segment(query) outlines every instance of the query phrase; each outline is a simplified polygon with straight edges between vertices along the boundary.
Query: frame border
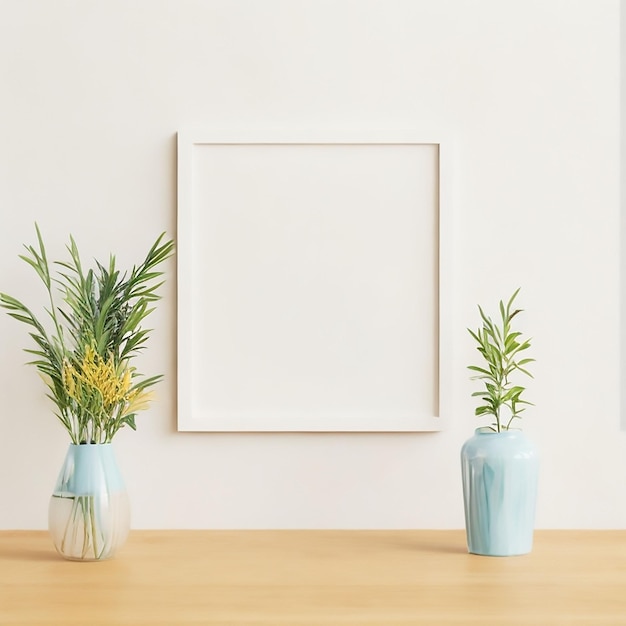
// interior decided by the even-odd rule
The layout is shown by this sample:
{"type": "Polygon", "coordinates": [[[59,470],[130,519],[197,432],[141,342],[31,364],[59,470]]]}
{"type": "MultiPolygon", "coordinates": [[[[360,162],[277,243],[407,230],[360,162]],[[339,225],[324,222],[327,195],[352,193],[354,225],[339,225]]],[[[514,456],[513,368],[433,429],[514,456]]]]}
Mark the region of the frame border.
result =
{"type": "Polygon", "coordinates": [[[443,430],[446,424],[450,354],[449,250],[448,245],[451,230],[449,181],[451,156],[449,141],[443,141],[441,133],[424,133],[415,131],[337,132],[306,133],[277,131],[264,131],[182,130],[177,133],[177,370],[177,430],[187,432],[434,432],[443,430]],[[438,410],[436,415],[396,417],[385,423],[378,417],[359,416],[354,422],[316,417],[299,419],[294,426],[294,419],[278,416],[264,416],[262,420],[242,418],[194,418],[192,414],[192,389],[188,348],[193,342],[189,309],[192,298],[192,284],[190,278],[194,264],[193,252],[190,245],[192,232],[193,151],[195,146],[208,144],[217,145],[338,145],[344,144],[417,145],[435,145],[438,149],[438,268],[437,293],[438,344],[437,364],[438,410]]]}

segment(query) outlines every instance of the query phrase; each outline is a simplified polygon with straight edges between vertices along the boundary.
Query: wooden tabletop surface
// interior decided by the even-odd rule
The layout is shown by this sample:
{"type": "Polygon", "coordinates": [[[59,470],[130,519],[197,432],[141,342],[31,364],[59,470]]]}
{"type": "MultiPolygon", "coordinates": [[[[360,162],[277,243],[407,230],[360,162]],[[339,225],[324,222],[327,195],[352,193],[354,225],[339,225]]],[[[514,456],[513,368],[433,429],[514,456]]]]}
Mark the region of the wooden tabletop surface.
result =
{"type": "Polygon", "coordinates": [[[0,625],[32,625],[94,626],[114,624],[129,626],[243,625],[248,626],[366,626],[479,624],[544,626],[549,624],[626,626],[626,531],[536,531],[533,553],[518,557],[482,557],[467,554],[464,531],[133,531],[126,545],[109,561],[90,563],[68,562],[57,556],[45,531],[4,531],[0,533],[0,625]]]}

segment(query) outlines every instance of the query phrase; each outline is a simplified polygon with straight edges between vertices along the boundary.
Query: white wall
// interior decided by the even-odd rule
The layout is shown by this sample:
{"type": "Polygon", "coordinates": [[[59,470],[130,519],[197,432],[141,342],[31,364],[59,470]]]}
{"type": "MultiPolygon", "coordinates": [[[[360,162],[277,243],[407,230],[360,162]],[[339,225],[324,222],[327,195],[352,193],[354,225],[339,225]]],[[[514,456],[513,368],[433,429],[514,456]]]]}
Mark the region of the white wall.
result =
{"type": "MultiPolygon", "coordinates": [[[[537,527],[625,527],[626,521],[626,433],[619,430],[619,3],[615,0],[134,0],[0,0],[0,290],[43,305],[40,285],[17,256],[33,238],[33,221],[40,223],[52,254],[60,255],[71,231],[87,256],[103,257],[112,249],[125,265],[138,260],[161,229],[175,235],[176,130],[191,127],[243,129],[444,129],[454,142],[452,259],[452,379],[448,387],[450,428],[438,434],[177,434],[175,407],[175,263],[170,263],[163,301],[151,321],[155,331],[141,368],[166,375],[153,408],[139,418],[139,432],[120,432],[115,446],[132,498],[135,528],[233,527],[459,528],[463,526],[458,449],[476,425],[465,366],[475,358],[466,327],[477,324],[476,302],[489,306],[521,285],[525,330],[534,336],[535,378],[528,388],[536,407],[528,411],[523,427],[541,448],[543,457],[537,527]]],[[[67,436],[56,422],[34,369],[23,366],[26,329],[4,315],[0,315],[0,493],[0,528],[45,528],[47,501],[67,446],[67,436]]]]}

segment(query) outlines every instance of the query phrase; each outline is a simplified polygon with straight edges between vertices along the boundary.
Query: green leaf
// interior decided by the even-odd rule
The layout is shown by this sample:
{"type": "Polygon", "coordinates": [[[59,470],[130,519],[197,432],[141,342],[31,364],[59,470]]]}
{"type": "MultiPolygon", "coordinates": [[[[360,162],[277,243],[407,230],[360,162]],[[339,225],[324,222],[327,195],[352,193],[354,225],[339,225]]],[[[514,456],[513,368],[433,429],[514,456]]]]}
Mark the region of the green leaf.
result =
{"type": "Polygon", "coordinates": [[[483,386],[482,390],[472,393],[472,397],[478,397],[482,403],[476,410],[477,415],[490,414],[495,417],[494,429],[500,431],[502,420],[517,418],[523,410],[519,405],[530,403],[522,399],[525,388],[513,382],[517,371],[532,378],[532,374],[523,367],[535,360],[530,358],[518,359],[518,354],[530,348],[531,340],[522,338],[522,333],[511,328],[512,320],[522,312],[521,308],[514,308],[514,301],[520,291],[519,287],[505,304],[503,299],[498,302],[499,320],[498,326],[482,307],[478,306],[481,324],[477,331],[467,329],[476,344],[476,348],[484,360],[484,365],[471,365],[467,367],[474,374],[469,378],[474,381],[480,381],[483,386]],[[501,411],[511,414],[507,418],[501,411]]]}
{"type": "Polygon", "coordinates": [[[531,378],[534,378],[533,374],[524,368],[520,367],[519,365],[515,365],[515,369],[523,373],[531,378]]]}
{"type": "MultiPolygon", "coordinates": [[[[93,346],[102,360],[112,359],[121,376],[133,356],[146,345],[151,330],[140,327],[144,320],[153,310],[149,305],[160,298],[158,291],[163,283],[160,279],[163,273],[156,267],[173,254],[174,241],[165,241],[165,233],[160,234],[141,264],[126,273],[117,269],[114,255],[110,254],[106,265],[96,260],[93,269],[83,267],[77,244],[72,235],[66,248],[70,259],[53,262],[58,273],[52,278],[44,244],[39,227],[35,224],[37,239],[36,246],[24,246],[26,253],[19,257],[35,271],[46,287],[49,304],[43,308],[46,323],[52,321],[53,331],[49,333],[30,310],[20,301],[5,294],[0,294],[0,304],[11,317],[31,328],[29,335],[33,345],[24,349],[35,358],[31,362],[46,378],[51,400],[57,404],[59,417],[75,442],[101,441],[112,436],[122,423],[135,428],[135,415],[129,416],[122,422],[118,417],[122,408],[104,409],[102,392],[83,384],[75,397],[70,398],[64,388],[63,368],[66,360],[80,368],[86,346],[93,346]],[[59,290],[63,301],[62,307],[55,304],[56,286],[59,290]],[[123,361],[126,366],[118,366],[123,361]]],[[[145,389],[163,380],[161,375],[137,378],[139,374],[131,368],[135,390],[145,389]]]]}

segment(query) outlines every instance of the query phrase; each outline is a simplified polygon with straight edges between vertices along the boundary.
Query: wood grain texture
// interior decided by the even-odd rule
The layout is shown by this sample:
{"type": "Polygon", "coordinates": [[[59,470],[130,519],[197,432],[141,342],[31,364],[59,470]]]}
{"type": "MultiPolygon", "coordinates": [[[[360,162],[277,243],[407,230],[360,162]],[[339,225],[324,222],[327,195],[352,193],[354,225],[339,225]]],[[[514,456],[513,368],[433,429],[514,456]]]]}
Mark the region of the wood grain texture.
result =
{"type": "Polygon", "coordinates": [[[536,531],[534,551],[528,556],[500,558],[467,555],[464,531],[133,531],[127,543],[113,560],[95,563],[68,562],[56,555],[46,532],[0,531],[0,624],[14,626],[25,624],[96,626],[114,624],[133,626],[239,625],[252,626],[365,626],[482,624],[517,625],[575,624],[589,626],[626,625],[626,531],[536,531]]]}

